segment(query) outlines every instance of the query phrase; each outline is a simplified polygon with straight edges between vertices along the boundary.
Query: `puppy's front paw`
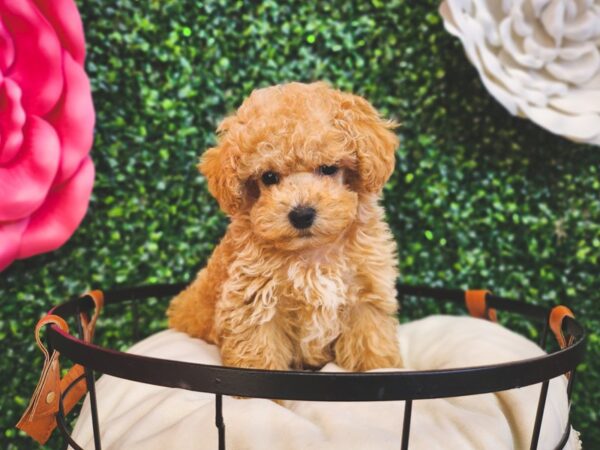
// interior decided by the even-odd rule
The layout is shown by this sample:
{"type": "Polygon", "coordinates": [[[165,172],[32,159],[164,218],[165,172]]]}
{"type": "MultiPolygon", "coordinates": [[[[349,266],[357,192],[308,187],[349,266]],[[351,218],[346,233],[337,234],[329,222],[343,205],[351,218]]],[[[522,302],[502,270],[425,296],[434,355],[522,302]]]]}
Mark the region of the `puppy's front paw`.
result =
{"type": "Polygon", "coordinates": [[[385,368],[402,368],[402,359],[396,339],[386,342],[377,340],[378,348],[371,341],[371,345],[365,345],[365,342],[359,342],[350,337],[343,338],[341,337],[336,344],[336,363],[341,367],[350,371],[366,371],[385,368]]]}
{"type": "Polygon", "coordinates": [[[339,337],[335,345],[336,362],[344,369],[352,371],[365,371],[386,368],[402,368],[402,360],[397,335],[397,321],[394,317],[382,315],[371,317],[373,321],[367,321],[368,315],[364,315],[353,323],[354,327],[347,330],[339,337]]]}
{"type": "Polygon", "coordinates": [[[402,359],[400,355],[399,349],[389,349],[390,353],[382,355],[378,354],[371,354],[367,353],[363,358],[360,364],[360,371],[367,371],[376,369],[389,368],[402,368],[402,359]]]}

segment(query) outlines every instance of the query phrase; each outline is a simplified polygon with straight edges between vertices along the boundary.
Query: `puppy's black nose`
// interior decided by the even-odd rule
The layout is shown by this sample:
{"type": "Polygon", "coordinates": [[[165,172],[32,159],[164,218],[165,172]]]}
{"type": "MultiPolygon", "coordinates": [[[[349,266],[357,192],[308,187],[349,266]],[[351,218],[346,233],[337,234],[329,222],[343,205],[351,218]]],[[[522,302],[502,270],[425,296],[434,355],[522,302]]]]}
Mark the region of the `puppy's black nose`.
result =
{"type": "Polygon", "coordinates": [[[304,229],[308,228],[313,224],[316,213],[315,208],[300,205],[294,208],[288,215],[289,220],[294,227],[298,229],[304,229]]]}

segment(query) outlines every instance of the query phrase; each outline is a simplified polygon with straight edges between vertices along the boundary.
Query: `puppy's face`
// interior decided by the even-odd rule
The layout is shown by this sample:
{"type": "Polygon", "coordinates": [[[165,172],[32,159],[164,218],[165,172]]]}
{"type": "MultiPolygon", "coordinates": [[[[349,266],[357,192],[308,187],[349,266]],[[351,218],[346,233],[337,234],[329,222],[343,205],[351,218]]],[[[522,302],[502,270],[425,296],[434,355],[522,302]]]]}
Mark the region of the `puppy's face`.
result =
{"type": "Polygon", "coordinates": [[[318,247],[341,238],[356,218],[360,194],[379,194],[394,165],[394,151],[397,145],[397,138],[390,130],[394,124],[382,120],[374,109],[362,98],[334,90],[322,83],[306,84],[292,83],[254,91],[235,114],[225,119],[219,128],[220,133],[218,146],[207,150],[199,167],[208,180],[210,191],[218,200],[222,209],[231,216],[248,215],[255,238],[283,250],[298,250],[318,247]]]}
{"type": "Polygon", "coordinates": [[[341,161],[323,161],[323,164],[309,164],[288,171],[264,170],[256,183],[258,187],[258,197],[250,208],[249,214],[253,230],[257,237],[272,244],[276,247],[287,250],[296,250],[324,245],[339,239],[356,217],[358,196],[347,183],[349,172],[341,161]]]}

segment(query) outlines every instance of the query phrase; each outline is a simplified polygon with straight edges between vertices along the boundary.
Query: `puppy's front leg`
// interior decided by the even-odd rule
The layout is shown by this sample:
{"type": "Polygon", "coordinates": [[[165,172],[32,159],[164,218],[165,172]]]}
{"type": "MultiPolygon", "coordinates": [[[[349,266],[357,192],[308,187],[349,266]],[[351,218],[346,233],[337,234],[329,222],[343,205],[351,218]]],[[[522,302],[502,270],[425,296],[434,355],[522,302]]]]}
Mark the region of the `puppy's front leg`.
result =
{"type": "Polygon", "coordinates": [[[335,344],[336,363],[343,368],[352,371],[364,371],[381,368],[402,367],[402,361],[397,336],[398,319],[390,313],[389,308],[382,308],[381,303],[365,301],[354,305],[349,313],[349,317],[344,329],[335,344]]]}
{"type": "Polygon", "coordinates": [[[262,313],[256,305],[245,303],[241,304],[230,298],[225,303],[232,305],[236,303],[238,305],[217,310],[217,325],[219,337],[219,345],[223,364],[227,366],[276,370],[288,370],[293,361],[293,347],[289,337],[285,332],[284,327],[279,323],[276,313],[262,313]]]}
{"type": "Polygon", "coordinates": [[[288,370],[292,362],[292,352],[287,337],[276,324],[271,322],[251,328],[239,332],[225,333],[220,340],[221,354],[223,365],[228,366],[274,370],[288,370]]]}
{"type": "Polygon", "coordinates": [[[335,345],[336,361],[343,368],[353,371],[363,371],[379,368],[402,367],[402,361],[397,336],[398,318],[397,320],[398,307],[395,284],[397,276],[397,266],[396,247],[388,227],[383,220],[383,211],[372,198],[363,200],[365,219],[348,247],[350,259],[355,262],[355,275],[352,282],[355,290],[344,321],[342,332],[335,345]]]}

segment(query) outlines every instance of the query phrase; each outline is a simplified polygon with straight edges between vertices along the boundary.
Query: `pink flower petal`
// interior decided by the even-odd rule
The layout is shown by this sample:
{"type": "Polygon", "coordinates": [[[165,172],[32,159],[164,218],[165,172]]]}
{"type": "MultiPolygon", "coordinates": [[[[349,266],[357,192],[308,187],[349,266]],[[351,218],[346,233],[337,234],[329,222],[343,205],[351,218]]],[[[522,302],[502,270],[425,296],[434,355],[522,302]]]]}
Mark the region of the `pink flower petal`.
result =
{"type": "Polygon", "coordinates": [[[4,24],[0,20],[0,71],[4,72],[13,64],[15,56],[15,51],[13,41],[4,24]]]}
{"type": "Polygon", "coordinates": [[[16,257],[18,253],[21,241],[22,235],[27,226],[29,219],[25,219],[14,222],[8,222],[0,223],[0,271],[7,267],[16,257]]]}
{"type": "Polygon", "coordinates": [[[62,157],[57,176],[53,184],[60,184],[70,178],[79,167],[83,159],[89,152],[92,146],[95,115],[91,94],[89,81],[82,67],[75,62],[68,53],[64,52],[63,57],[65,83],[62,97],[56,107],[46,118],[51,125],[55,128],[61,141],[62,157]]]}
{"type": "Polygon", "coordinates": [[[83,162],[80,168],[70,180],[59,189],[51,192],[42,206],[33,215],[23,235],[19,252],[17,256],[20,259],[53,250],[59,247],[67,241],[78,226],[83,218],[87,209],[94,179],[94,166],[89,156],[83,162]]]}
{"type": "Polygon", "coordinates": [[[23,93],[22,103],[27,113],[43,116],[55,105],[59,98],[63,87],[63,80],[61,66],[62,53],[58,37],[48,22],[30,0],[0,0],[0,13],[4,23],[13,39],[17,56],[14,63],[5,75],[13,80],[20,86],[23,93]]]}
{"type": "Polygon", "coordinates": [[[24,141],[20,154],[8,164],[0,168],[0,221],[11,221],[23,218],[34,212],[42,203],[46,197],[56,174],[60,159],[60,146],[57,134],[47,122],[35,116],[30,116],[24,128],[24,141]]]}
{"type": "Polygon", "coordinates": [[[83,25],[76,5],[73,0],[34,0],[39,9],[46,18],[52,25],[56,32],[60,40],[62,45],[71,55],[75,61],[82,65],[85,59],[85,46],[83,25]]]}
{"type": "Polygon", "coordinates": [[[0,164],[5,164],[11,161],[18,152],[21,147],[23,140],[23,127],[26,117],[20,102],[21,98],[21,91],[18,85],[9,79],[5,79],[0,88],[0,164]]]}

